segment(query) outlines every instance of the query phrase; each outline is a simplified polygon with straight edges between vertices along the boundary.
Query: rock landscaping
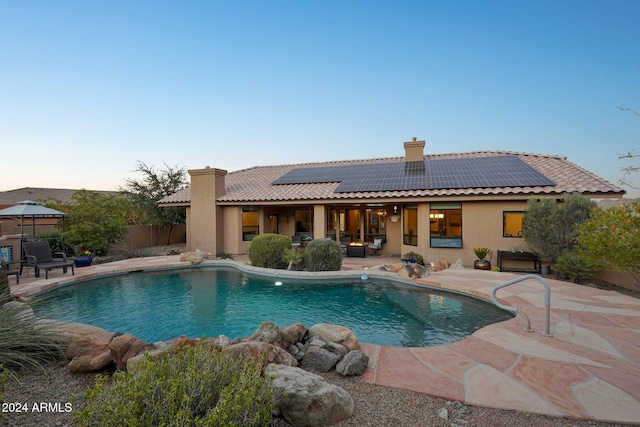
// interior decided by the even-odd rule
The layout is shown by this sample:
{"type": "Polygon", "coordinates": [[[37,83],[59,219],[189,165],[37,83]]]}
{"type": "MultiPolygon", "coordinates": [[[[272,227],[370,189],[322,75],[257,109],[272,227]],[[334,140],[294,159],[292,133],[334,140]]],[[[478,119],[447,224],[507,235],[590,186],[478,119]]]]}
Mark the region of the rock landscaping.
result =
{"type": "MultiPolygon", "coordinates": [[[[295,426],[320,426],[333,424],[350,417],[354,411],[354,400],[343,388],[328,383],[324,378],[309,371],[314,370],[320,373],[335,372],[343,376],[362,375],[368,366],[368,358],[360,349],[360,343],[351,330],[343,326],[330,324],[317,324],[309,328],[299,323],[280,328],[272,322],[264,322],[248,337],[232,339],[223,335],[204,339],[211,347],[232,354],[236,357],[251,357],[263,364],[264,372],[272,377],[275,388],[275,414],[295,426]]],[[[201,340],[185,337],[154,343],[148,343],[130,334],[117,332],[111,333],[93,326],[47,320],[41,320],[55,326],[60,332],[67,349],[65,355],[69,361],[68,370],[75,373],[87,373],[115,369],[122,371],[132,371],[136,369],[136,363],[147,355],[151,357],[180,346],[191,345],[201,340]]]]}

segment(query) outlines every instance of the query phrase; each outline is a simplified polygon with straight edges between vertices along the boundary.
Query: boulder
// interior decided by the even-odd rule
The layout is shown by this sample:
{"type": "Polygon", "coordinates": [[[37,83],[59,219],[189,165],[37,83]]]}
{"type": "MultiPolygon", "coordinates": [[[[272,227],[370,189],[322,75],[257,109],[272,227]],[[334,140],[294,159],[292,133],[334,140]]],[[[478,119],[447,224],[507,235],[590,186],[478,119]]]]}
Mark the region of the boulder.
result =
{"type": "Polygon", "coordinates": [[[10,311],[14,314],[16,320],[23,320],[27,321],[36,319],[33,311],[30,305],[26,303],[18,301],[13,300],[7,302],[0,307],[0,312],[10,311]]]}
{"type": "Polygon", "coordinates": [[[337,363],[336,368],[336,372],[337,372],[344,376],[357,375],[362,375],[365,371],[368,365],[369,357],[360,350],[355,350],[348,353],[337,363]]]}
{"type": "Polygon", "coordinates": [[[270,363],[273,363],[290,366],[297,366],[298,364],[297,360],[289,353],[285,350],[279,347],[269,343],[254,341],[248,341],[230,345],[224,348],[223,351],[227,352],[235,357],[249,356],[261,362],[265,366],[270,363]]]}
{"type": "Polygon", "coordinates": [[[341,360],[348,352],[348,350],[343,345],[336,343],[330,342],[332,343],[327,343],[327,344],[324,348],[328,351],[337,355],[338,356],[338,360],[341,360]]]}
{"type": "Polygon", "coordinates": [[[414,279],[419,278],[424,276],[426,272],[425,266],[415,263],[407,263],[402,266],[404,267],[397,272],[401,277],[409,279],[414,279]]]}
{"type": "Polygon", "coordinates": [[[354,402],[350,395],[343,389],[337,386],[327,383],[322,377],[298,368],[273,364],[269,364],[266,368],[265,373],[272,376],[275,388],[274,399],[275,404],[274,415],[281,416],[290,424],[294,426],[321,426],[330,425],[353,416],[354,408],[354,402]]]}
{"type": "Polygon", "coordinates": [[[401,262],[390,265],[387,269],[388,271],[397,273],[398,272],[404,267],[404,263],[401,262]]]}
{"type": "Polygon", "coordinates": [[[65,348],[65,355],[68,360],[72,360],[76,357],[92,351],[96,348],[102,349],[107,347],[112,334],[98,327],[77,323],[42,319],[41,323],[49,329],[56,331],[59,335],[61,345],[65,348]]]}
{"type": "Polygon", "coordinates": [[[442,260],[438,260],[434,262],[433,271],[436,272],[448,269],[451,265],[448,261],[442,260]]]}
{"type": "Polygon", "coordinates": [[[258,328],[248,339],[248,341],[252,341],[263,342],[273,344],[282,347],[280,337],[280,332],[277,326],[273,322],[265,321],[258,328]]]}
{"type": "Polygon", "coordinates": [[[186,252],[181,254],[179,260],[182,262],[189,262],[193,265],[195,265],[199,264],[203,262],[203,255],[200,254],[196,252],[186,252]]]}
{"type": "Polygon", "coordinates": [[[292,345],[297,343],[303,341],[304,338],[308,331],[307,327],[301,323],[297,323],[279,329],[280,339],[281,344],[283,348],[288,349],[292,345]]]}
{"type": "Polygon", "coordinates": [[[173,341],[162,341],[154,343],[153,347],[145,350],[132,357],[128,359],[126,364],[127,372],[134,373],[140,361],[147,355],[153,359],[154,358],[158,357],[164,353],[173,349],[175,342],[173,341]]]}
{"type": "Polygon", "coordinates": [[[343,326],[330,324],[316,324],[310,328],[308,333],[310,341],[315,337],[316,337],[324,341],[340,344],[350,351],[360,349],[360,344],[354,333],[349,329],[343,326]]]}
{"type": "Polygon", "coordinates": [[[207,338],[207,341],[211,343],[212,346],[218,348],[222,349],[230,345],[231,345],[232,341],[230,338],[222,334],[220,334],[220,335],[214,338],[207,338]]]}
{"type": "Polygon", "coordinates": [[[123,371],[127,371],[127,361],[131,358],[147,350],[154,348],[153,344],[146,343],[145,341],[139,339],[131,334],[123,334],[114,337],[110,342],[109,347],[113,361],[114,361],[118,370],[123,371]]]}
{"type": "Polygon", "coordinates": [[[70,372],[79,373],[84,373],[95,372],[103,369],[113,363],[113,361],[109,347],[109,343],[102,344],[104,345],[94,347],[89,351],[83,354],[77,356],[72,359],[67,366],[70,372]]]}
{"type": "Polygon", "coordinates": [[[310,346],[303,355],[301,362],[302,366],[313,368],[319,372],[329,372],[335,366],[339,359],[338,355],[318,346],[310,346]]]}

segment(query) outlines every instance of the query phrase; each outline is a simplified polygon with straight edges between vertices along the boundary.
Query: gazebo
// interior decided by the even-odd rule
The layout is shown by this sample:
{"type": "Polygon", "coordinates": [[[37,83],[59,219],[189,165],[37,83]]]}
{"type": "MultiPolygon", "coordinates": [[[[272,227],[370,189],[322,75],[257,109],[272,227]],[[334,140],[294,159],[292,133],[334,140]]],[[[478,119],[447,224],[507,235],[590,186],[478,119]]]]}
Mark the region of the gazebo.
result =
{"type": "Polygon", "coordinates": [[[34,201],[26,200],[20,202],[15,205],[5,209],[0,210],[0,218],[11,218],[16,220],[20,220],[21,235],[20,242],[20,260],[22,257],[22,243],[24,240],[24,223],[25,219],[31,219],[32,231],[32,236],[35,236],[36,219],[41,218],[61,218],[63,221],[63,231],[64,229],[64,216],[67,214],[57,210],[45,207],[34,201]]]}

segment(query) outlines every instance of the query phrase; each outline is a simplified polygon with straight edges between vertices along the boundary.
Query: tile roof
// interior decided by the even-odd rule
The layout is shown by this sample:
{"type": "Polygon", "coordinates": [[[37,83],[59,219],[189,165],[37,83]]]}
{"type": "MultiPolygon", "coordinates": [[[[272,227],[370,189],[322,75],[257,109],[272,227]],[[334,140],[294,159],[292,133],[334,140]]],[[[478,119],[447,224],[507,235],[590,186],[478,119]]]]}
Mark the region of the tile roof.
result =
{"type": "MultiPolygon", "coordinates": [[[[516,156],[537,171],[555,183],[555,185],[520,187],[425,189],[394,191],[348,192],[335,192],[340,182],[299,184],[272,185],[272,182],[294,169],[396,162],[403,161],[405,157],[397,157],[268,166],[260,166],[228,173],[225,178],[226,193],[217,201],[231,203],[240,202],[244,203],[300,201],[332,201],[361,199],[418,198],[423,197],[525,195],[558,195],[563,193],[576,191],[592,197],[613,196],[622,196],[624,191],[590,172],[568,161],[566,157],[505,151],[478,151],[476,152],[425,155],[424,160],[473,158],[493,156],[516,156]]],[[[162,200],[161,204],[178,204],[190,202],[190,189],[186,188],[162,200]]]]}

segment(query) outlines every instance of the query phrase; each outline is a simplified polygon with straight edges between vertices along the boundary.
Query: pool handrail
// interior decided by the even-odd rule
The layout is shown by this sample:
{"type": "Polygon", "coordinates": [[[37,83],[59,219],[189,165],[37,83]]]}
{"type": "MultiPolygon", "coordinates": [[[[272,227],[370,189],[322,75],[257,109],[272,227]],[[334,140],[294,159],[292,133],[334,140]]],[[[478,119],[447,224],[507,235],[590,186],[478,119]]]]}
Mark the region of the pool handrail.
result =
{"type": "Polygon", "coordinates": [[[550,330],[550,292],[551,294],[550,286],[546,280],[540,276],[533,274],[528,274],[505,282],[503,282],[497,285],[492,289],[491,294],[492,300],[495,305],[504,310],[517,314],[522,314],[526,321],[526,326],[523,330],[530,332],[534,332],[530,325],[530,320],[524,312],[515,307],[503,305],[497,299],[496,294],[499,289],[530,279],[535,279],[542,283],[545,288],[545,298],[544,302],[545,308],[545,330],[543,334],[548,337],[552,337],[550,330]]]}

